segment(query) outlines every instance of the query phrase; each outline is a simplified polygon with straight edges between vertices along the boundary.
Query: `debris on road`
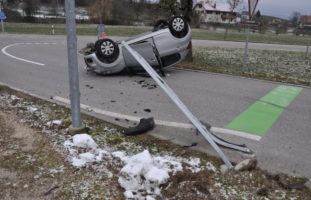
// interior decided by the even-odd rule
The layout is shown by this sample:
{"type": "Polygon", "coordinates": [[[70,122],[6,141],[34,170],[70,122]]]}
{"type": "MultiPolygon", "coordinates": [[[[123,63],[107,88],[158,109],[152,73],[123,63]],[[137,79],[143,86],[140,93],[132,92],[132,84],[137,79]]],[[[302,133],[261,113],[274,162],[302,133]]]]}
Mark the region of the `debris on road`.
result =
{"type": "Polygon", "coordinates": [[[147,109],[149,108],[145,109],[144,110],[144,111],[150,113],[151,111],[151,109],[147,109]]]}
{"type": "Polygon", "coordinates": [[[157,87],[158,86],[154,83],[150,83],[148,82],[144,79],[145,80],[138,80],[140,81],[135,80],[134,82],[138,84],[139,86],[140,84],[142,88],[152,89],[156,89],[157,87]]]}
{"type": "Polygon", "coordinates": [[[131,136],[141,134],[143,134],[153,129],[154,129],[155,125],[154,118],[152,117],[150,118],[144,118],[140,119],[140,120],[139,124],[135,127],[131,127],[124,130],[123,131],[122,133],[127,136],[131,136]]]}

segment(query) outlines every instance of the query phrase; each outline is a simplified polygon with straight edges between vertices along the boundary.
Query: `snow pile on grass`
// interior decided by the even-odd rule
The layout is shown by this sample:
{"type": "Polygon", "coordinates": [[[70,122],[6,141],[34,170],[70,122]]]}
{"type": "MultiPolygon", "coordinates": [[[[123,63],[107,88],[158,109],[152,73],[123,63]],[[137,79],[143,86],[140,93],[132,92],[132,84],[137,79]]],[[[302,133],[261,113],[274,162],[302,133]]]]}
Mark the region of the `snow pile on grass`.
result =
{"type": "Polygon", "coordinates": [[[90,163],[99,162],[103,159],[103,154],[106,154],[107,152],[98,148],[98,146],[94,140],[93,141],[92,137],[87,134],[78,134],[73,136],[70,140],[65,141],[64,146],[68,149],[70,156],[70,160],[73,166],[78,167],[83,167],[90,163]]]}
{"type": "Polygon", "coordinates": [[[199,158],[191,158],[189,159],[176,157],[167,155],[161,156],[152,156],[147,149],[142,152],[137,154],[130,157],[126,156],[124,152],[113,152],[112,155],[118,158],[124,162],[125,166],[121,169],[120,174],[118,181],[121,187],[123,187],[126,191],[124,194],[127,199],[155,199],[161,195],[160,185],[167,183],[168,179],[170,178],[170,174],[174,175],[177,172],[186,169],[190,170],[194,173],[198,172],[209,167],[216,169],[210,162],[208,166],[202,166],[199,158]]]}
{"type": "Polygon", "coordinates": [[[160,185],[167,183],[170,175],[175,173],[184,169],[191,170],[194,174],[204,169],[213,170],[217,169],[210,163],[205,166],[201,164],[200,158],[189,158],[189,159],[171,156],[170,155],[156,156],[151,155],[149,151],[145,150],[135,155],[130,156],[122,151],[117,151],[113,152],[99,148],[95,141],[88,134],[77,134],[65,142],[64,145],[68,150],[70,155],[70,160],[73,166],[78,167],[83,167],[93,163],[98,163],[102,161],[104,157],[111,161],[116,159],[122,161],[122,165],[119,175],[118,181],[121,187],[125,189],[124,195],[126,199],[148,199],[150,200],[155,199],[161,195],[160,185]]]}
{"type": "Polygon", "coordinates": [[[161,157],[153,157],[147,149],[142,152],[137,154],[130,157],[119,157],[119,156],[123,154],[118,153],[118,157],[122,160],[125,162],[125,166],[121,169],[120,174],[118,181],[121,187],[123,187],[126,191],[124,194],[127,199],[153,199],[160,195],[161,191],[159,187],[162,184],[166,183],[169,178],[169,173],[172,172],[181,171],[182,167],[180,162],[177,162],[172,159],[161,157]]]}

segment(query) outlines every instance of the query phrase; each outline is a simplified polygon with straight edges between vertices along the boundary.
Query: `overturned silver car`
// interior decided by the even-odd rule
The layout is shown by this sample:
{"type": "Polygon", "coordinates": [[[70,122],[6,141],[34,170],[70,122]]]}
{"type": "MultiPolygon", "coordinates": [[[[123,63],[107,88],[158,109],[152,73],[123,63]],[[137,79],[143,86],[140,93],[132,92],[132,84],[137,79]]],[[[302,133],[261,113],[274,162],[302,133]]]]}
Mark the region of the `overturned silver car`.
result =
{"type": "MultiPolygon", "coordinates": [[[[164,76],[163,68],[171,66],[180,62],[185,59],[189,51],[192,47],[191,42],[191,31],[190,27],[182,16],[174,16],[169,21],[159,20],[155,25],[153,31],[141,34],[124,41],[145,58],[148,63],[154,68],[159,70],[164,76]]],[[[99,40],[91,47],[91,51],[83,56],[86,64],[86,70],[95,72],[97,74],[101,74],[105,75],[118,73],[124,70],[133,71],[142,70],[139,64],[128,52],[119,41],[114,41],[108,38],[99,40]]]]}

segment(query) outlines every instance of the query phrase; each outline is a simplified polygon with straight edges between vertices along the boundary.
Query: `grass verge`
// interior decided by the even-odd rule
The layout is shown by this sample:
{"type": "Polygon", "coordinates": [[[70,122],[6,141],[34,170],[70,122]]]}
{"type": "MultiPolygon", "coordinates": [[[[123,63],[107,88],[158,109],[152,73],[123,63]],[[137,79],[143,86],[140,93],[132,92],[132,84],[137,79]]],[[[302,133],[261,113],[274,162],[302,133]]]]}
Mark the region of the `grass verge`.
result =
{"type": "MultiPolygon", "coordinates": [[[[270,33],[265,34],[251,33],[250,38],[250,42],[261,43],[287,44],[292,45],[306,45],[311,44],[311,36],[299,36],[284,34],[277,35],[270,33]]],[[[5,31],[9,33],[36,34],[44,34],[48,35],[52,34],[51,24],[42,24],[20,23],[5,23],[5,31]]],[[[142,27],[134,26],[106,26],[106,32],[108,36],[133,36],[147,31],[151,31],[153,27],[140,26],[142,27]]],[[[210,40],[224,40],[224,32],[220,32],[212,31],[204,29],[192,29],[193,33],[193,39],[210,40]]],[[[82,35],[97,35],[96,30],[97,25],[93,24],[77,24],[77,34],[82,35]]],[[[225,41],[245,41],[246,37],[245,33],[243,31],[239,32],[230,28],[225,41]]],[[[66,34],[66,28],[64,24],[54,24],[55,34],[60,35],[66,34]]]]}
{"type": "Polygon", "coordinates": [[[248,61],[247,65],[243,67],[243,58],[244,50],[242,49],[207,48],[193,48],[193,62],[184,62],[177,66],[182,68],[213,72],[236,75],[281,82],[311,86],[311,55],[306,57],[305,53],[297,52],[262,50],[249,50],[248,61]]]}

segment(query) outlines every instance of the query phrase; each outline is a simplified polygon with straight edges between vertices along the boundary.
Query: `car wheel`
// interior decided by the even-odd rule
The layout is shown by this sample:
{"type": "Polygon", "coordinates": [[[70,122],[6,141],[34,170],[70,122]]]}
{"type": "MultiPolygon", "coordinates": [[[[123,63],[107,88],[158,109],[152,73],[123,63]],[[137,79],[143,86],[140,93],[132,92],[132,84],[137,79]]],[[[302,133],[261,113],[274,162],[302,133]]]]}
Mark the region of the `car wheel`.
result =
{"type": "Polygon", "coordinates": [[[167,21],[162,19],[163,20],[158,20],[155,24],[153,28],[153,31],[157,31],[165,28],[168,26],[168,22],[167,21]]]}
{"type": "Polygon", "coordinates": [[[189,28],[187,23],[184,19],[184,18],[180,16],[176,16],[172,18],[169,23],[169,28],[173,36],[178,37],[176,38],[181,38],[187,35],[189,28]]]}
{"type": "Polygon", "coordinates": [[[119,54],[119,46],[113,40],[109,39],[100,39],[102,40],[98,40],[95,44],[96,52],[96,54],[99,60],[105,63],[111,63],[115,61],[118,58],[119,54]]]}

